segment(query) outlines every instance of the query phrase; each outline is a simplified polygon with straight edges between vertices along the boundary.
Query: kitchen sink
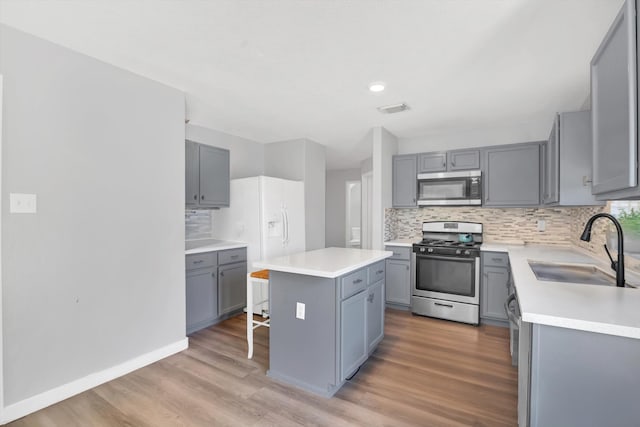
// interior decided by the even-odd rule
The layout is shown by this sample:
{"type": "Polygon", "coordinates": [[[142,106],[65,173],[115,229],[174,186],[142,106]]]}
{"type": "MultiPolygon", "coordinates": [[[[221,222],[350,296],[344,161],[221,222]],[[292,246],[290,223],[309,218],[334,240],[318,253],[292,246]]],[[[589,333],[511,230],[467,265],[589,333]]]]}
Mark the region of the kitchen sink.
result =
{"type": "Polygon", "coordinates": [[[615,276],[593,265],[583,264],[570,264],[554,263],[535,261],[527,261],[538,280],[595,285],[616,286],[616,281],[615,276]]]}

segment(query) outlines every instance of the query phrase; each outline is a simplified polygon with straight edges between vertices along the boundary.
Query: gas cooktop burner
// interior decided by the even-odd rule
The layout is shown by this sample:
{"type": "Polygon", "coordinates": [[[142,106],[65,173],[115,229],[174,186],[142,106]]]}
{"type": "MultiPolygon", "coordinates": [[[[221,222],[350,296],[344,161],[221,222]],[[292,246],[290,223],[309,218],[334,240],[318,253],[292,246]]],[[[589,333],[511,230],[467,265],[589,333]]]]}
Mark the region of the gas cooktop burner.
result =
{"type": "Polygon", "coordinates": [[[452,247],[477,247],[481,244],[474,242],[463,242],[448,240],[442,240],[424,239],[418,244],[421,245],[431,246],[452,247]]]}

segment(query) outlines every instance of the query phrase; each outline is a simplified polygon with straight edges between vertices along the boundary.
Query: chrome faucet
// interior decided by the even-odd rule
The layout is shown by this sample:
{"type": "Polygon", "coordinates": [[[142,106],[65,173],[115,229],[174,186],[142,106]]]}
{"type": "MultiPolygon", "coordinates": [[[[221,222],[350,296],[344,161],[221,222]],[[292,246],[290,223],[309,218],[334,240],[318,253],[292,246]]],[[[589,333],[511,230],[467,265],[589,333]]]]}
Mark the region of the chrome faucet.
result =
{"type": "Polygon", "coordinates": [[[592,226],[595,220],[601,217],[605,217],[611,220],[614,224],[616,228],[617,234],[618,248],[617,261],[614,261],[605,243],[604,248],[611,262],[611,267],[616,273],[616,287],[625,287],[624,257],[623,240],[623,233],[621,225],[615,217],[607,213],[599,213],[592,216],[587,222],[580,238],[583,241],[590,242],[591,236],[592,226]]]}

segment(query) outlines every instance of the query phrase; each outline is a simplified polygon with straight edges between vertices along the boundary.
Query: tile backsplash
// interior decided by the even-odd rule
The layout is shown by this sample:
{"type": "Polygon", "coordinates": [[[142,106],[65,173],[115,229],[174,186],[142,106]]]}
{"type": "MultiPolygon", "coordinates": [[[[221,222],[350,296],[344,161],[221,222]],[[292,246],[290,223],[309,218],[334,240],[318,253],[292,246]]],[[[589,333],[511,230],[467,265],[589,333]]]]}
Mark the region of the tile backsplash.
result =
{"type": "Polygon", "coordinates": [[[188,240],[206,238],[212,238],[212,223],[211,210],[199,209],[185,209],[185,239],[188,240]]]}
{"type": "Polygon", "coordinates": [[[518,242],[555,245],[576,244],[591,250],[604,243],[606,224],[597,224],[594,228],[593,238],[590,243],[580,242],[579,237],[586,221],[593,214],[606,211],[606,207],[539,208],[491,208],[469,207],[443,207],[408,209],[385,209],[385,240],[400,238],[421,238],[421,227],[423,221],[461,221],[483,223],[483,236],[485,242],[518,242]],[[538,220],[545,220],[545,231],[538,231],[538,220]]]}

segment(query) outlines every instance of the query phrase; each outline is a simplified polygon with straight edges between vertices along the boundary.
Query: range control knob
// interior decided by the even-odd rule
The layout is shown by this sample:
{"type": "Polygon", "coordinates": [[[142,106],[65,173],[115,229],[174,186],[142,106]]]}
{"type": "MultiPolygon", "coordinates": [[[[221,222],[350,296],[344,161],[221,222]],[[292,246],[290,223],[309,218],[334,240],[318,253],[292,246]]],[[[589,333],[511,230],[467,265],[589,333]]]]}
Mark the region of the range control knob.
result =
{"type": "Polygon", "coordinates": [[[470,251],[469,250],[465,250],[464,254],[467,255],[471,254],[470,253],[470,251]]]}
{"type": "Polygon", "coordinates": [[[426,250],[426,248],[420,248],[420,250],[419,248],[420,252],[425,252],[426,250]]]}
{"type": "Polygon", "coordinates": [[[433,248],[428,248],[428,252],[431,253],[433,252],[433,248]]]}
{"type": "Polygon", "coordinates": [[[461,254],[461,250],[459,249],[457,249],[456,252],[457,255],[461,254]]]}

